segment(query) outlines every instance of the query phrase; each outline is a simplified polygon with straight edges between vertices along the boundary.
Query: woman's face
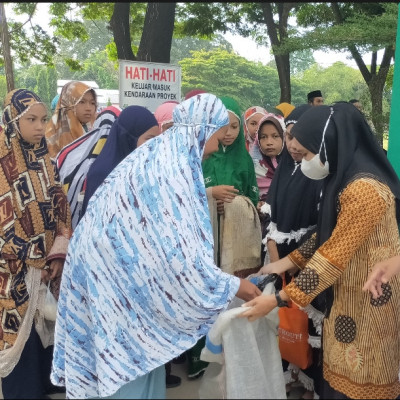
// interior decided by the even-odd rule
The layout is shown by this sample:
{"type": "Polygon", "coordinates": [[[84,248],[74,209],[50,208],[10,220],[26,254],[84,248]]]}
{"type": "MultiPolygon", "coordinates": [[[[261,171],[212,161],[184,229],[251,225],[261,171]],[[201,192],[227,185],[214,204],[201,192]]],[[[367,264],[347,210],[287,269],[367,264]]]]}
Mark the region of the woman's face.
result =
{"type": "Polygon", "coordinates": [[[46,109],[43,104],[33,104],[29,109],[18,121],[20,133],[23,139],[29,143],[34,144],[39,144],[41,140],[45,135],[45,131],[47,122],[47,113],[46,109]]]}
{"type": "Polygon", "coordinates": [[[256,135],[258,124],[258,123],[263,116],[263,114],[257,113],[253,115],[246,121],[246,124],[248,132],[252,139],[254,139],[256,135]]]}
{"type": "Polygon", "coordinates": [[[160,133],[160,131],[158,125],[156,126],[154,126],[145,132],[141,135],[139,137],[137,141],[137,147],[141,146],[143,144],[147,141],[159,135],[160,133]]]}
{"type": "Polygon", "coordinates": [[[233,144],[239,133],[240,129],[240,122],[238,118],[232,113],[228,111],[229,118],[229,122],[228,129],[224,137],[221,142],[224,146],[228,146],[232,144],[233,144]]]}
{"type": "Polygon", "coordinates": [[[292,151],[296,153],[301,154],[301,159],[303,159],[303,158],[308,161],[312,159],[315,155],[315,153],[313,153],[307,149],[298,142],[296,138],[292,137],[294,138],[291,141],[291,147],[292,151]]]}
{"type": "Polygon", "coordinates": [[[292,148],[293,139],[294,139],[291,133],[291,130],[294,124],[291,124],[286,127],[286,131],[285,140],[287,149],[289,153],[292,157],[294,161],[298,162],[302,160],[303,157],[301,153],[292,148]]]}
{"type": "Polygon", "coordinates": [[[267,123],[263,123],[259,130],[258,137],[261,151],[266,155],[270,157],[276,157],[280,153],[282,149],[283,141],[277,129],[273,123],[267,123]]]}
{"type": "Polygon", "coordinates": [[[90,90],[85,93],[85,94],[81,99],[75,106],[75,114],[77,118],[81,124],[85,124],[89,122],[93,119],[96,112],[96,101],[92,91],[90,90]]]}
{"type": "Polygon", "coordinates": [[[203,156],[203,160],[207,159],[212,153],[217,152],[219,148],[219,144],[224,138],[229,128],[229,125],[225,125],[216,131],[209,139],[206,143],[205,146],[203,156]]]}

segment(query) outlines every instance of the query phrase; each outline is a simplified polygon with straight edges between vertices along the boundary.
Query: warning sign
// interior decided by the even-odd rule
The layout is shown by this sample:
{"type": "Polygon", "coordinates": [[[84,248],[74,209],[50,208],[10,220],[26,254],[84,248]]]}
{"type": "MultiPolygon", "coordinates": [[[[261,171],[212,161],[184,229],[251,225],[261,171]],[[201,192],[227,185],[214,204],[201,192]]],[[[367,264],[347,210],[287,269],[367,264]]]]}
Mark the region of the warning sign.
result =
{"type": "Polygon", "coordinates": [[[167,101],[175,101],[180,102],[181,86],[181,67],[176,65],[161,63],[140,62],[123,60],[119,60],[120,74],[119,86],[120,94],[120,104],[121,108],[131,105],[139,105],[145,107],[151,111],[154,112],[158,106],[167,101]]]}

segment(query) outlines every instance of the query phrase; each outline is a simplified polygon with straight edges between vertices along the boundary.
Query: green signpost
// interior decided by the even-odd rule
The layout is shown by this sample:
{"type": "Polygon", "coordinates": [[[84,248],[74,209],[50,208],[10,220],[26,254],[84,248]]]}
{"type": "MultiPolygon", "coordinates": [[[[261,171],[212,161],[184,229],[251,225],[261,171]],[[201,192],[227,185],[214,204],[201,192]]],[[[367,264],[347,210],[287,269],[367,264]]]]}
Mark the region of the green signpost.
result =
{"type": "MultiPolygon", "coordinates": [[[[400,25],[398,22],[397,29],[395,59],[398,63],[398,65],[395,61],[394,72],[392,94],[389,130],[388,157],[393,167],[400,177],[400,25]]],[[[400,21],[400,8],[399,6],[398,21],[400,21]]]]}

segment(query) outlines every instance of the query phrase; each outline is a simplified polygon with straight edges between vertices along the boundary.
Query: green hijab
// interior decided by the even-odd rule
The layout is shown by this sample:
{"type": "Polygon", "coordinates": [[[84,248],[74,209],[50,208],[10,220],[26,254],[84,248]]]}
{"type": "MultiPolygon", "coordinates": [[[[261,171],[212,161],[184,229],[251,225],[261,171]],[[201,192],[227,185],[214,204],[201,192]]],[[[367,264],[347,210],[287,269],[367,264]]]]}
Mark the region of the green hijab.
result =
{"type": "Polygon", "coordinates": [[[239,194],[249,197],[256,207],[259,199],[259,193],[254,169],[254,165],[251,157],[246,149],[243,125],[242,114],[238,104],[233,98],[225,97],[219,97],[229,112],[234,113],[239,120],[240,124],[240,130],[238,135],[234,142],[228,146],[223,146],[220,142],[218,152],[214,153],[207,159],[203,161],[202,165],[204,180],[206,188],[221,185],[231,185],[239,190],[239,194]]]}

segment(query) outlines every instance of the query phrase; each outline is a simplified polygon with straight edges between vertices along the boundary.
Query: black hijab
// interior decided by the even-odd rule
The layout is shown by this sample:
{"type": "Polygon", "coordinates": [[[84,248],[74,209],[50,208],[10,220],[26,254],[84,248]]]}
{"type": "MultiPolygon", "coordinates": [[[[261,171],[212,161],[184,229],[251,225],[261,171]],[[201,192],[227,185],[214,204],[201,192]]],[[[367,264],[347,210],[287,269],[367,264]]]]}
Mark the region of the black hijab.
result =
{"type": "MultiPolygon", "coordinates": [[[[363,177],[370,177],[388,185],[396,199],[396,210],[397,222],[400,222],[400,182],[395,171],[389,162],[383,150],[377,141],[369,125],[360,111],[350,103],[344,102],[339,102],[331,106],[323,106],[313,107],[302,115],[297,124],[292,128],[291,133],[299,142],[303,146],[313,153],[318,154],[320,149],[324,130],[326,128],[324,140],[326,145],[326,151],[329,164],[329,174],[323,181],[324,187],[318,216],[317,233],[317,247],[321,246],[331,235],[336,225],[338,211],[337,207],[339,194],[351,181],[363,177]]],[[[313,305],[328,316],[333,302],[333,288],[329,287],[314,299],[313,305]]],[[[323,146],[320,153],[321,161],[325,163],[325,152],[323,146]]]]}
{"type": "Polygon", "coordinates": [[[293,124],[297,123],[300,117],[308,110],[312,108],[312,106],[308,104],[303,104],[298,106],[286,117],[284,121],[286,127],[291,124],[293,124]]]}
{"type": "MultiPolygon", "coordinates": [[[[324,129],[326,125],[325,142],[330,174],[324,180],[324,191],[320,209],[317,233],[317,240],[318,246],[322,245],[330,236],[336,225],[338,194],[352,181],[361,177],[371,177],[389,186],[396,199],[396,208],[397,220],[400,221],[400,181],[383,150],[377,141],[369,125],[360,111],[351,104],[346,102],[339,102],[331,106],[323,106],[313,107],[304,113],[292,129],[291,133],[299,142],[303,146],[313,153],[318,154],[320,149],[324,129]],[[329,122],[326,126],[329,117],[329,122]]],[[[321,161],[325,163],[325,154],[323,146],[320,155],[321,161]]]]}
{"type": "Polygon", "coordinates": [[[109,135],[103,148],[98,156],[91,166],[87,174],[87,182],[80,219],[84,215],[90,199],[97,189],[116,166],[127,156],[137,148],[137,143],[140,136],[148,130],[156,126],[158,127],[158,123],[152,112],[141,106],[127,106],[121,113],[111,127],[109,135]]]}
{"type": "MultiPolygon", "coordinates": [[[[318,207],[323,182],[310,179],[303,174],[300,169],[300,162],[296,162],[292,157],[288,151],[285,144],[279,164],[276,170],[269,189],[267,202],[271,205],[271,220],[270,231],[271,237],[277,244],[278,252],[280,258],[284,257],[297,248],[302,237],[309,231],[311,227],[317,225],[318,207]]],[[[295,124],[303,113],[312,107],[308,105],[301,105],[293,110],[285,120],[285,125],[295,124]]]]}

